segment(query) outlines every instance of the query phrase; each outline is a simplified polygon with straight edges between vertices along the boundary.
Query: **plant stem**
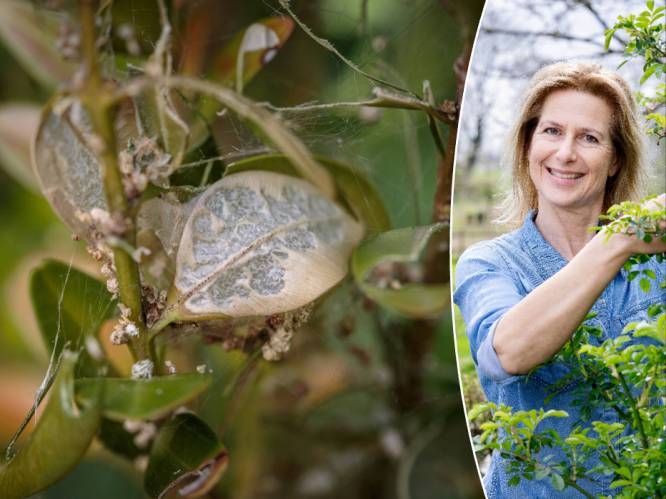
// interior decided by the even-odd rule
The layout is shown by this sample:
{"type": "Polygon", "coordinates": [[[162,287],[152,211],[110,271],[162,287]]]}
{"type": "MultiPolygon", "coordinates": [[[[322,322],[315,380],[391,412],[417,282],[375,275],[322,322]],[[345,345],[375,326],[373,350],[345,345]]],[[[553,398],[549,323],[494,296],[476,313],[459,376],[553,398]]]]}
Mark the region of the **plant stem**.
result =
{"type": "MultiPolygon", "coordinates": [[[[575,482],[570,479],[566,477],[561,477],[566,485],[576,490],[587,498],[590,499],[596,499],[596,497],[584,489],[575,482]]],[[[552,470],[552,467],[518,454],[506,452],[505,454],[518,460],[529,464],[532,463],[537,463],[545,469],[552,470]]]]}
{"type": "Polygon", "coordinates": [[[649,447],[649,442],[644,429],[642,420],[634,399],[632,395],[629,387],[623,374],[618,371],[618,376],[627,397],[629,401],[631,409],[634,414],[634,417],[641,437],[641,441],[643,448],[647,450],[649,447]]]}
{"type": "MultiPolygon", "coordinates": [[[[120,214],[123,220],[130,220],[129,225],[123,237],[130,246],[134,246],[136,238],[134,224],[125,195],[120,172],[117,164],[116,141],[114,126],[114,91],[102,81],[98,66],[94,14],[94,0],[80,0],[81,13],[82,42],[84,58],[85,81],[81,90],[81,99],[90,116],[94,132],[101,141],[99,157],[102,168],[103,187],[110,214],[120,214]]],[[[138,337],[131,339],[129,346],[135,360],[151,358],[142,310],[140,278],[138,265],[127,251],[118,247],[113,247],[113,255],[121,302],[131,310],[129,318],[136,326],[139,331],[138,337]]]]}

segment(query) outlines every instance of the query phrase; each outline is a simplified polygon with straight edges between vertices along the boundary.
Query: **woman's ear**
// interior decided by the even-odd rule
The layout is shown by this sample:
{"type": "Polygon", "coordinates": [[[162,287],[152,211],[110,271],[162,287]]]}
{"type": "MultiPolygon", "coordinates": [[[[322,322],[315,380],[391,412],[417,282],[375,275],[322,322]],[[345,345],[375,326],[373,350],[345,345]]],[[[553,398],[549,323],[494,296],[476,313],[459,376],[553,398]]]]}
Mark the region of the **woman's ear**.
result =
{"type": "Polygon", "coordinates": [[[619,171],[620,167],[619,161],[616,156],[615,156],[611,165],[608,172],[608,176],[609,178],[614,177],[617,173],[619,171]]]}

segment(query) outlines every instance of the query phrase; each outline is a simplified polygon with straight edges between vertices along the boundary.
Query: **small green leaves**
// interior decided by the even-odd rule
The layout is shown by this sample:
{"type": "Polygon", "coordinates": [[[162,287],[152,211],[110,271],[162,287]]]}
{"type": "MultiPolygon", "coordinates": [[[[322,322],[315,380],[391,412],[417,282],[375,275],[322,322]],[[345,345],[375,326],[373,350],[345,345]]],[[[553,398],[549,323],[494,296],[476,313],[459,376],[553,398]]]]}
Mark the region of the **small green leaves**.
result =
{"type": "Polygon", "coordinates": [[[228,464],[228,456],[224,447],[215,434],[202,420],[190,413],[182,413],[174,416],[163,425],[153,445],[145,475],[144,484],[146,490],[151,497],[159,498],[196,497],[203,495],[215,485],[228,464]]]}
{"type": "Polygon", "coordinates": [[[427,277],[423,275],[422,259],[427,252],[428,245],[436,234],[449,229],[446,224],[437,224],[429,226],[394,230],[368,238],[355,250],[352,259],[352,271],[357,284],[368,297],[390,309],[414,318],[433,316],[443,311],[449,301],[448,285],[436,283],[424,283],[427,277]]]}
{"type": "Polygon", "coordinates": [[[115,309],[111,296],[106,289],[105,285],[94,278],[63,263],[53,260],[47,260],[34,270],[31,277],[30,290],[33,306],[47,350],[54,360],[58,358],[66,344],[70,350],[81,350],[80,357],[76,370],[78,375],[94,376],[99,374],[102,351],[97,338],[97,333],[103,322],[111,316],[115,309]]]}
{"type": "Polygon", "coordinates": [[[99,386],[103,384],[104,394],[101,409],[104,416],[110,419],[121,421],[127,419],[140,420],[157,418],[180,406],[203,392],[210,384],[213,378],[209,375],[193,373],[143,379],[97,378],[85,378],[76,380],[76,394],[77,400],[86,401],[93,397],[99,386]]]}
{"type": "Polygon", "coordinates": [[[99,400],[102,388],[98,385],[90,388],[90,397],[85,405],[77,406],[74,400],[74,371],[78,355],[64,350],[60,362],[60,367],[52,389],[52,394],[36,427],[26,443],[11,460],[4,464],[0,464],[0,496],[4,499],[17,499],[32,495],[58,480],[68,472],[83,456],[98,428],[100,419],[99,400]]]}
{"type": "Polygon", "coordinates": [[[168,307],[177,310],[178,317],[229,317],[262,316],[293,310],[310,303],[346,276],[348,256],[361,237],[362,228],[349,215],[305,181],[276,173],[255,171],[240,173],[226,177],[212,185],[198,198],[184,229],[178,251],[174,293],[170,295],[168,307]]]}

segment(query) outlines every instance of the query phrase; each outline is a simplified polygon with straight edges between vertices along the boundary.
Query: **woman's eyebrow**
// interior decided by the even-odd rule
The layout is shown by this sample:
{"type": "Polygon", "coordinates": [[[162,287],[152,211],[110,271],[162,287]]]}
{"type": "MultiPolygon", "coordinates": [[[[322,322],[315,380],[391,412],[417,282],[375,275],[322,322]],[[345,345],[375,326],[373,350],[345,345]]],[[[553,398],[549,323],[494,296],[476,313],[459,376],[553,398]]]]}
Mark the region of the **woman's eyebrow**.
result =
{"type": "MultiPolygon", "coordinates": [[[[595,128],[586,126],[584,127],[577,128],[578,131],[585,132],[591,132],[601,136],[605,136],[603,132],[595,128]]],[[[553,126],[561,128],[564,127],[560,123],[552,120],[545,120],[541,122],[540,121],[539,126],[550,125],[548,126],[553,126]]]]}
{"type": "Polygon", "coordinates": [[[604,136],[604,133],[601,131],[597,129],[589,127],[583,127],[579,129],[581,130],[579,131],[586,132],[591,132],[600,136],[604,136]]]}

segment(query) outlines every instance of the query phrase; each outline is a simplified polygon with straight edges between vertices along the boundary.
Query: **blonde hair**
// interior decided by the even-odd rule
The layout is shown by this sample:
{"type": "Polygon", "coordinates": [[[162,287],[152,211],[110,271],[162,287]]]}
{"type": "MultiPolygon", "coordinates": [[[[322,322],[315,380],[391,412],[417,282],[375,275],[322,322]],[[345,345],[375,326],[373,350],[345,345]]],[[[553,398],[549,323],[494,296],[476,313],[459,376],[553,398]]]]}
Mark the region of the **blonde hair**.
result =
{"type": "Polygon", "coordinates": [[[631,88],[622,77],[596,63],[576,62],[560,62],[543,67],[531,79],[518,116],[509,137],[506,160],[511,165],[512,179],[512,189],[507,192],[497,209],[498,215],[495,222],[515,227],[521,224],[529,210],[536,210],[538,206],[537,192],[529,176],[528,154],[532,135],[539,120],[543,104],[548,96],[555,91],[571,89],[587,93],[604,99],[612,109],[610,135],[619,171],[607,180],[603,206],[603,212],[613,204],[626,200],[636,200],[639,196],[644,174],[642,133],[636,113],[636,105],[631,88]]]}

